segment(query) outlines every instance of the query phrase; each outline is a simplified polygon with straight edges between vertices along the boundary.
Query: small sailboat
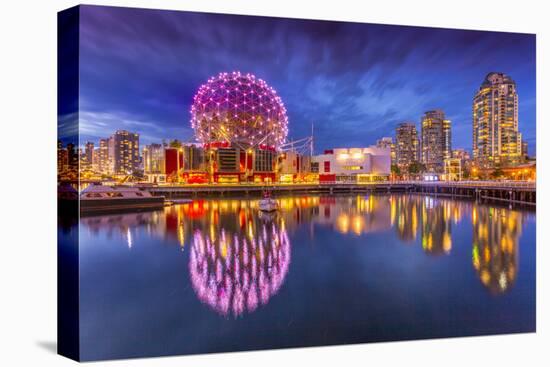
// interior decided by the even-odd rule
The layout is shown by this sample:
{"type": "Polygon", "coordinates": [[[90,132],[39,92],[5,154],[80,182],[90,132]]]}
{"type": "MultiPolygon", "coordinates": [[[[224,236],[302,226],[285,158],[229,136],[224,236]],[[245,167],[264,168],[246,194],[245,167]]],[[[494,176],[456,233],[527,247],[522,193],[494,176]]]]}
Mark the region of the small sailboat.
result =
{"type": "Polygon", "coordinates": [[[264,212],[272,212],[278,210],[279,206],[277,201],[271,197],[271,192],[268,190],[264,190],[263,193],[263,198],[260,200],[259,205],[259,209],[264,212]]]}

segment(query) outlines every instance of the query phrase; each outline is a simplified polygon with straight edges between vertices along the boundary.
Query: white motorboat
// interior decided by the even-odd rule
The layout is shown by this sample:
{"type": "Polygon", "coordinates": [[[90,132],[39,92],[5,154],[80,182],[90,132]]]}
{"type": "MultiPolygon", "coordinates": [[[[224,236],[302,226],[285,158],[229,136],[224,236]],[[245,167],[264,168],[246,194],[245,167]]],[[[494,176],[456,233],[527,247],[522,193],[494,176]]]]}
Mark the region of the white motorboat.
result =
{"type": "Polygon", "coordinates": [[[259,208],[261,211],[268,212],[272,212],[278,210],[279,206],[277,201],[271,197],[271,193],[268,191],[264,191],[263,196],[259,203],[259,208]]]}
{"type": "Polygon", "coordinates": [[[278,210],[278,202],[275,200],[271,198],[262,198],[259,203],[259,207],[261,211],[270,212],[278,210]]]}

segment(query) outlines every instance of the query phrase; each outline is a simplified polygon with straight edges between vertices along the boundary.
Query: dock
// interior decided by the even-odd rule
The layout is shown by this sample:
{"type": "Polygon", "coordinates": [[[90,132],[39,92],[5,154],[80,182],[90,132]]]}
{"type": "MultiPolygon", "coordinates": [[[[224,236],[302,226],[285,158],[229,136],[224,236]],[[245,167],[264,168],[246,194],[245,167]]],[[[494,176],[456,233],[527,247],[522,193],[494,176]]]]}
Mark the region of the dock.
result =
{"type": "MultiPolygon", "coordinates": [[[[448,182],[402,181],[385,181],[383,182],[361,183],[296,184],[269,184],[269,190],[276,196],[303,194],[346,194],[355,193],[359,194],[382,193],[416,193],[434,196],[464,198],[478,201],[495,202],[536,207],[536,183],[519,181],[456,181],[448,182]]],[[[151,187],[148,191],[155,196],[163,196],[169,199],[205,197],[226,197],[245,196],[259,197],[266,186],[257,184],[235,184],[233,185],[167,185],[151,187]]]]}

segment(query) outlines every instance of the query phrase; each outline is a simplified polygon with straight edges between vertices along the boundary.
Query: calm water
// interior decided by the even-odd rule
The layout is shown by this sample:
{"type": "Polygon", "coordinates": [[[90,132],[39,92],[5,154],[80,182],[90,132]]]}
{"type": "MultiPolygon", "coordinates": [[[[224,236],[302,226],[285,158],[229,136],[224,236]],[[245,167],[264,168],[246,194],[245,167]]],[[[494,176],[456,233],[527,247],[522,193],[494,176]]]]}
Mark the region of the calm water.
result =
{"type": "Polygon", "coordinates": [[[257,349],[533,331],[535,326],[535,212],[414,195],[373,196],[322,196],[281,198],[282,210],[274,216],[259,215],[256,200],[198,200],[153,212],[111,215],[82,218],[80,224],[80,295],[82,359],[93,359],[257,349]]]}

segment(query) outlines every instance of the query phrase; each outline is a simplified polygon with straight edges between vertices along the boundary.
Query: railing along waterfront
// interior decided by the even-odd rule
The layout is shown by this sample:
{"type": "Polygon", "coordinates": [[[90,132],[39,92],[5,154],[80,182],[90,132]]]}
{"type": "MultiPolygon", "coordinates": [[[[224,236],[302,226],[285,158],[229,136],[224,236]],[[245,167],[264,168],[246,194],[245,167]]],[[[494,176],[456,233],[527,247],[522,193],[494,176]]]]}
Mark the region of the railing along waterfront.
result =
{"type": "Polygon", "coordinates": [[[536,189],[536,182],[532,181],[479,181],[475,180],[467,181],[419,181],[410,180],[406,181],[384,181],[362,182],[327,182],[321,183],[317,182],[299,183],[251,183],[221,184],[217,183],[201,184],[163,184],[151,186],[155,188],[194,188],[199,190],[202,188],[262,188],[268,187],[273,188],[281,187],[279,188],[322,187],[355,186],[359,187],[364,186],[402,186],[406,185],[415,186],[422,186],[435,187],[433,186],[448,187],[477,188],[493,188],[536,189]]]}
{"type": "Polygon", "coordinates": [[[359,183],[349,182],[315,183],[273,183],[269,184],[251,183],[229,184],[196,184],[160,185],[152,186],[148,189],[155,195],[162,195],[168,198],[189,197],[195,197],[201,195],[256,195],[264,190],[267,186],[276,194],[309,193],[354,193],[367,192],[376,193],[405,192],[439,196],[444,196],[489,201],[502,202],[532,206],[536,205],[536,183],[531,181],[473,181],[383,181],[359,183]]]}
{"type": "MultiPolygon", "coordinates": [[[[411,184],[418,185],[457,187],[466,187],[483,188],[487,187],[494,188],[515,188],[536,189],[536,181],[486,181],[470,180],[468,181],[405,181],[411,184]]],[[[406,182],[404,181],[395,181],[398,182],[406,182]]]]}

